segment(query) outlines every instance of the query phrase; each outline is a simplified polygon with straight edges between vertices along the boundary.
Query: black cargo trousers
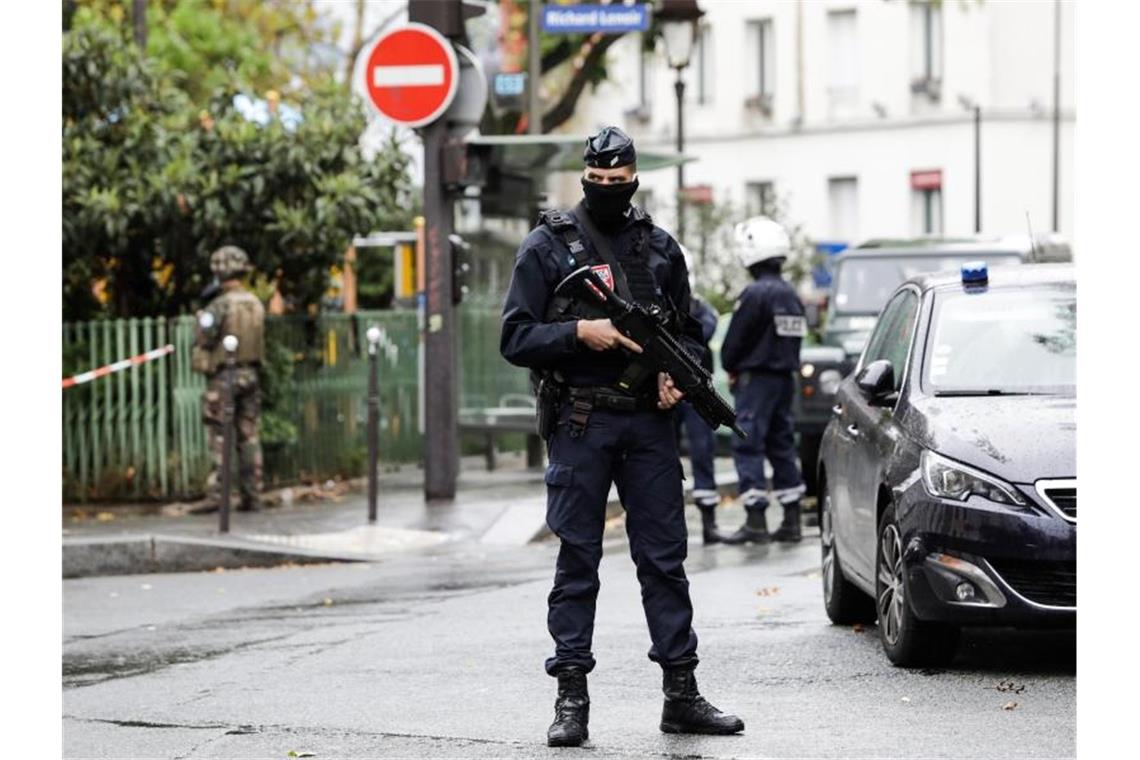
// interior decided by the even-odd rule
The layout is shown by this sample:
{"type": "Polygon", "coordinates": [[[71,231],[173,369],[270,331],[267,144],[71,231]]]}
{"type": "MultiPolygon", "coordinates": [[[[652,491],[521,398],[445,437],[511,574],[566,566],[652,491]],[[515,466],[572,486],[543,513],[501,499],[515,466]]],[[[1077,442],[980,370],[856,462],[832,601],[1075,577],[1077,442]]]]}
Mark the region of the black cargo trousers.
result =
{"type": "Polygon", "coordinates": [[[696,666],[697,637],[691,626],[693,613],[683,562],[687,555],[687,531],[685,523],[681,468],[671,413],[658,411],[623,412],[593,409],[583,430],[575,431],[568,421],[571,408],[566,404],[560,411],[556,428],[548,443],[549,463],[545,478],[547,486],[547,525],[561,541],[553,587],[548,598],[548,629],[555,643],[555,655],[546,660],[545,667],[551,676],[570,664],[589,672],[595,665],[592,644],[606,506],[611,483],[615,483],[626,514],[626,528],[642,594],[642,601],[652,643],[648,657],[664,667],[696,666]]]}

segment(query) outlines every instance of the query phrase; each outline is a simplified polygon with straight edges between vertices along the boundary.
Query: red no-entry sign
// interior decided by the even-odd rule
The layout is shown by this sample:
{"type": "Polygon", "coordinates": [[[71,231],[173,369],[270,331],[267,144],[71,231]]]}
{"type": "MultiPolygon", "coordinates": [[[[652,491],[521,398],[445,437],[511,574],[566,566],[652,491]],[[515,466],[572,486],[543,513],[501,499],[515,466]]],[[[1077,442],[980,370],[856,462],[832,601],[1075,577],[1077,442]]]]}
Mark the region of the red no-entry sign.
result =
{"type": "Polygon", "coordinates": [[[366,90],[371,104],[382,116],[408,127],[423,126],[439,118],[452,102],[457,89],[459,66],[455,52],[449,41],[433,28],[419,23],[411,23],[380,35],[366,54],[364,71],[366,90]]]}

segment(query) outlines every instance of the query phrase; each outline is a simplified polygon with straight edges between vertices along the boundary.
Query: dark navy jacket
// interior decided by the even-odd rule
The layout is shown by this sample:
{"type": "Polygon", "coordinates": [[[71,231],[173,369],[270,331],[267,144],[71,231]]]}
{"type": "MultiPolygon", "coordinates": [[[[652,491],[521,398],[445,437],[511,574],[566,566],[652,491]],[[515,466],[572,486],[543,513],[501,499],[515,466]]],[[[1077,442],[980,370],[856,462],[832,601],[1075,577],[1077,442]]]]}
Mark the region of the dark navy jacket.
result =
{"type": "MultiPolygon", "coordinates": [[[[624,350],[595,351],[577,341],[575,321],[544,323],[548,304],[558,283],[581,265],[602,263],[602,259],[594,250],[585,231],[579,228],[579,235],[588,252],[573,256],[560,236],[543,224],[529,233],[520,246],[503,309],[500,351],[511,364],[536,369],[559,370],[568,384],[580,386],[613,385],[630,361],[624,350]]],[[[647,243],[648,266],[664,300],[673,303],[683,334],[676,336],[695,358],[702,356],[701,327],[690,315],[690,292],[684,259],[676,240],[654,224],[647,243]]],[[[608,236],[614,254],[633,246],[636,223],[629,222],[608,236]]]]}
{"type": "Polygon", "coordinates": [[[713,356],[709,343],[714,335],[717,327],[719,314],[709,303],[702,298],[694,294],[691,298],[691,315],[700,323],[703,342],[701,364],[712,374],[714,367],[713,356]]]}
{"type": "Polygon", "coordinates": [[[736,302],[727,333],[721,347],[721,362],[725,370],[731,373],[750,371],[787,372],[798,369],[800,348],[806,325],[803,305],[791,285],[776,272],[762,272],[760,277],[744,288],[736,302]]]}

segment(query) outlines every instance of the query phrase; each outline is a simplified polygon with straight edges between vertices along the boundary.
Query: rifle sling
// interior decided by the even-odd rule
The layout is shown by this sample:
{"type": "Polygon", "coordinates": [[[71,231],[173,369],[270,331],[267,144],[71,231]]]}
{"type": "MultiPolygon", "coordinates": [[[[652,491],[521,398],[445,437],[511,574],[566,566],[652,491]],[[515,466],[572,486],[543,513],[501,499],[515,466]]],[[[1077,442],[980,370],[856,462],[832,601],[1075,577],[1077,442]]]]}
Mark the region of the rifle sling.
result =
{"type": "Polygon", "coordinates": [[[624,272],[613,252],[607,239],[599,231],[591,220],[588,211],[580,201],[575,208],[569,212],[581,225],[593,247],[603,262],[609,266],[614,277],[615,291],[623,299],[632,303],[634,300],[624,272]]]}

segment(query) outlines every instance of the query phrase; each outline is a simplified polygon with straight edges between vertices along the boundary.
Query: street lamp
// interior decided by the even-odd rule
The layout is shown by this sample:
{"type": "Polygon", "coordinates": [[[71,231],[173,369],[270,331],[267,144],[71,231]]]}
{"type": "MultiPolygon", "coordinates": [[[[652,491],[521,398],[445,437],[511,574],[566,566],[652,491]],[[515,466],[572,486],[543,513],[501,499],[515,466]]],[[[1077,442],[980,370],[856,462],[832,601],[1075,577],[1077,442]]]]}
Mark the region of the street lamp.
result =
{"type": "MultiPolygon", "coordinates": [[[[680,157],[684,150],[683,99],[685,87],[682,72],[689,64],[696,35],[697,21],[706,13],[698,7],[696,0],[662,0],[660,9],[656,14],[659,19],[668,63],[676,72],[675,88],[677,112],[677,151],[680,157]]],[[[677,225],[677,238],[683,241],[685,219],[683,194],[684,184],[684,164],[679,162],[677,170],[678,216],[677,225]]]]}
{"type": "Polygon", "coordinates": [[[975,233],[981,233],[981,108],[979,104],[966,96],[959,94],[958,99],[959,103],[964,109],[973,111],[974,123],[975,193],[975,233]]]}

